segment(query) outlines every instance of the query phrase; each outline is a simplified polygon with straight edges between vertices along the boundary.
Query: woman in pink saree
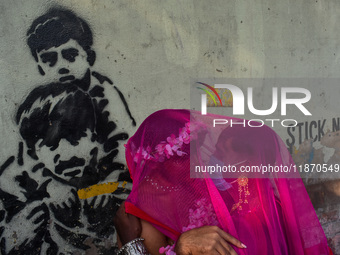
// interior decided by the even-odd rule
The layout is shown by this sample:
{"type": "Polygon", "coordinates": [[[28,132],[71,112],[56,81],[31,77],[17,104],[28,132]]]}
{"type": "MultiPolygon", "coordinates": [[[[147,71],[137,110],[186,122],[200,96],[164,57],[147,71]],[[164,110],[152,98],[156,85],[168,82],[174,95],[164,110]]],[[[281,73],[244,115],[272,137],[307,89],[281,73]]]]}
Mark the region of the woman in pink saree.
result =
{"type": "MultiPolygon", "coordinates": [[[[240,255],[324,255],[331,254],[324,234],[299,174],[293,171],[294,164],[281,139],[268,127],[252,127],[245,125],[224,125],[220,127],[213,127],[213,119],[220,119],[226,116],[203,115],[198,112],[186,110],[161,110],[149,116],[141,125],[134,136],[130,138],[126,146],[126,159],[133,182],[132,191],[125,203],[126,212],[135,216],[148,223],[160,233],[169,239],[174,241],[174,245],[161,248],[158,252],[166,254],[175,254],[176,240],[187,231],[205,226],[216,226],[242,242],[246,247],[232,245],[236,253],[240,255]],[[250,173],[251,166],[281,166],[281,171],[266,173],[250,173]],[[291,173],[282,171],[284,165],[290,167],[291,173]],[[241,168],[250,170],[241,172],[241,168]],[[237,170],[232,173],[230,169],[237,170]]],[[[244,121],[236,118],[227,118],[240,122],[244,121]]]]}

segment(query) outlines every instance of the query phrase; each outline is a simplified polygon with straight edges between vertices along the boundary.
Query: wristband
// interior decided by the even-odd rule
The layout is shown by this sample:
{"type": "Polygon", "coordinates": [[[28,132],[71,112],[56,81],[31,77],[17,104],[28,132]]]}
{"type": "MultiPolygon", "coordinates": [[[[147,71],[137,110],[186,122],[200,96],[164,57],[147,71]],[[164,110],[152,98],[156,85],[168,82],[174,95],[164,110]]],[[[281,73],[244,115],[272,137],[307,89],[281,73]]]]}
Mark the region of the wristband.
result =
{"type": "Polygon", "coordinates": [[[127,243],[119,250],[118,255],[149,255],[143,243],[144,239],[142,238],[137,238],[127,243]]]}

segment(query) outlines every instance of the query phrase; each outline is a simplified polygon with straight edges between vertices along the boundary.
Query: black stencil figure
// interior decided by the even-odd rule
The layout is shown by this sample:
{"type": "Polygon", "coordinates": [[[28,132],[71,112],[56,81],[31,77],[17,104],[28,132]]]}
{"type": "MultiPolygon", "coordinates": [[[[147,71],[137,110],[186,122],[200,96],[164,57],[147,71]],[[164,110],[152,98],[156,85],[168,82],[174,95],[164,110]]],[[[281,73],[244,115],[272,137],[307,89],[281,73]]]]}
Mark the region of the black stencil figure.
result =
{"type": "MultiPolygon", "coordinates": [[[[27,33],[27,43],[38,66],[39,73],[47,78],[51,82],[60,83],[71,82],[76,85],[81,89],[88,92],[93,97],[104,97],[105,94],[103,84],[107,83],[113,85],[111,79],[97,72],[90,69],[94,64],[96,59],[95,51],[92,49],[93,39],[91,30],[88,24],[82,19],[69,10],[61,8],[53,8],[45,14],[36,19],[27,33]]],[[[130,119],[133,126],[137,125],[131,114],[127,103],[124,96],[116,86],[112,86],[120,99],[123,106],[130,119]]]]}
{"type": "Polygon", "coordinates": [[[128,135],[116,120],[115,113],[108,110],[113,109],[126,116],[128,121],[124,125],[136,126],[124,96],[108,77],[91,70],[97,56],[92,48],[93,38],[89,25],[71,11],[61,8],[54,8],[35,20],[27,33],[27,43],[38,66],[39,73],[47,78],[51,83],[34,88],[19,107],[15,117],[23,142],[19,142],[19,151],[16,162],[13,155],[0,166],[0,177],[11,176],[7,181],[13,183],[10,188],[0,185],[0,254],[83,254],[86,250],[95,249],[100,254],[114,254],[117,247],[109,247],[105,241],[115,233],[112,221],[113,216],[121,203],[128,193],[127,189],[120,187],[111,194],[105,194],[81,200],[76,191],[109,181],[130,182],[124,163],[116,160],[121,144],[128,140],[128,135]],[[110,88],[110,101],[106,96],[110,88]],[[111,103],[111,97],[117,100],[111,103]]]}

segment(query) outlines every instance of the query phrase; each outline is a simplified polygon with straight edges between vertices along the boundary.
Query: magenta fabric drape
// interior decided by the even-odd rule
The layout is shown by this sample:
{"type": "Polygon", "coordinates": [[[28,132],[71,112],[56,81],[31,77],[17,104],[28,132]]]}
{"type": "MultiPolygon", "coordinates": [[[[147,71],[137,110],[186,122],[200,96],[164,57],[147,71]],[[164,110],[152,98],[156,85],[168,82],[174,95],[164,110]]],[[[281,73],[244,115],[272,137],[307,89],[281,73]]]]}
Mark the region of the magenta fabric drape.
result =
{"type": "Polygon", "coordinates": [[[234,173],[203,173],[203,178],[193,178],[190,174],[190,168],[194,177],[202,177],[202,173],[198,174],[192,171],[199,165],[218,165],[223,166],[232,165],[238,168],[255,165],[290,166],[294,164],[284,144],[276,133],[267,126],[253,127],[237,125],[233,126],[213,127],[212,120],[226,118],[225,116],[209,115],[203,116],[198,112],[186,110],[161,110],[149,116],[141,125],[134,136],[130,138],[126,146],[126,157],[133,183],[132,191],[127,200],[126,211],[150,222],[165,235],[176,241],[180,234],[191,229],[207,225],[217,225],[247,245],[247,249],[234,248],[238,254],[247,255],[303,255],[325,255],[330,253],[325,236],[299,174],[282,172],[266,174],[234,173]]]}

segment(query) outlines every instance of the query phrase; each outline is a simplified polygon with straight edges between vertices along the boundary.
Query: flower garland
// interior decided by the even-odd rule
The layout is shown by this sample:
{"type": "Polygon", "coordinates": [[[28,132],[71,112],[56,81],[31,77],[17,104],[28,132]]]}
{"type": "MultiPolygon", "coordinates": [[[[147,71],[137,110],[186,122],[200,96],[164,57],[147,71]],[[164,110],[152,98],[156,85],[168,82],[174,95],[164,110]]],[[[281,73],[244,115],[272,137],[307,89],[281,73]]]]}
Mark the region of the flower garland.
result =
{"type": "Polygon", "coordinates": [[[159,250],[160,255],[161,254],[170,255],[176,255],[175,248],[175,244],[171,245],[169,245],[165,247],[161,247],[159,250]]]}
{"type": "Polygon", "coordinates": [[[203,125],[193,125],[187,122],[184,127],[179,129],[179,134],[177,138],[174,134],[169,135],[166,140],[161,142],[155,146],[154,150],[149,146],[145,147],[147,148],[139,147],[134,156],[134,162],[138,162],[142,159],[147,160],[151,160],[155,161],[162,162],[166,159],[168,159],[172,156],[176,155],[181,157],[188,154],[182,150],[182,146],[189,144],[191,140],[197,138],[197,133],[192,131],[195,131],[203,125]]]}

